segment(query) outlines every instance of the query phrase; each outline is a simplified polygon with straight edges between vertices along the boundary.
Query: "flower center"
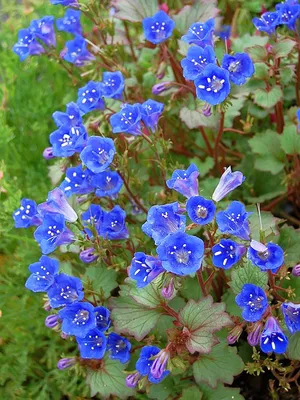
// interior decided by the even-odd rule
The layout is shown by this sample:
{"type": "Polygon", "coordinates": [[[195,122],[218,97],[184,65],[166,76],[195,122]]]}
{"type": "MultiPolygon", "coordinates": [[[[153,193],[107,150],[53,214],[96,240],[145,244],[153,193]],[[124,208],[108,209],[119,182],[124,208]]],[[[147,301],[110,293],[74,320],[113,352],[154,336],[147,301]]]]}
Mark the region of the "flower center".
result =
{"type": "Polygon", "coordinates": [[[267,250],[263,252],[258,252],[257,254],[260,259],[264,261],[266,261],[269,257],[269,251],[267,250]]]}
{"type": "Polygon", "coordinates": [[[80,310],[76,313],[74,319],[73,318],[73,323],[77,325],[81,325],[79,324],[85,325],[87,320],[88,320],[89,316],[89,312],[86,310],[82,310],[84,309],[80,310]]]}
{"type": "Polygon", "coordinates": [[[189,252],[187,250],[183,249],[175,252],[175,257],[177,262],[181,264],[187,264],[189,260],[190,256],[189,252]]]}
{"type": "Polygon", "coordinates": [[[219,79],[214,75],[212,79],[211,88],[215,93],[216,93],[221,90],[225,81],[224,79],[219,79]]]}
{"type": "Polygon", "coordinates": [[[251,307],[251,310],[258,310],[262,308],[263,308],[262,302],[263,298],[264,297],[257,296],[257,297],[253,299],[252,296],[254,295],[250,294],[250,299],[247,304],[251,307]]]}
{"type": "Polygon", "coordinates": [[[206,218],[208,213],[207,208],[200,205],[198,205],[196,210],[196,214],[198,218],[204,218],[202,219],[206,218]]]}
{"type": "Polygon", "coordinates": [[[228,67],[229,72],[234,73],[238,71],[239,71],[240,67],[240,63],[239,61],[235,61],[235,62],[230,63],[229,68],[228,67]]]}

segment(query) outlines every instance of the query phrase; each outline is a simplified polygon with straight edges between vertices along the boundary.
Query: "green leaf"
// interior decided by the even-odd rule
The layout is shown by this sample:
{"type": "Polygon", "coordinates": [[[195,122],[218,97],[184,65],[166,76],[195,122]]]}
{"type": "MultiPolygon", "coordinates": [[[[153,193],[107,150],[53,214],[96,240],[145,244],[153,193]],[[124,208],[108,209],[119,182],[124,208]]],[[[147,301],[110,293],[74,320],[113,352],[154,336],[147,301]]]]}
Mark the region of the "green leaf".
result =
{"type": "Polygon", "coordinates": [[[245,399],[240,393],[240,389],[236,388],[225,387],[223,384],[219,384],[218,383],[217,388],[213,389],[207,385],[203,383],[202,382],[199,386],[204,395],[202,400],[245,400],[245,399]]]}
{"type": "Polygon", "coordinates": [[[263,46],[257,45],[255,45],[251,47],[247,47],[245,50],[249,55],[251,58],[253,62],[265,61],[267,59],[268,55],[268,53],[265,47],[263,46]]]}
{"type": "MultiPolygon", "coordinates": [[[[264,233],[265,239],[272,234],[276,234],[279,230],[277,225],[284,220],[273,216],[272,212],[261,211],[260,214],[262,226],[262,229],[264,233]]],[[[246,211],[253,212],[249,218],[251,231],[251,237],[255,240],[260,241],[260,221],[258,212],[256,206],[248,206],[246,211]]]]}
{"type": "Polygon", "coordinates": [[[179,313],[179,319],[189,333],[189,337],[185,345],[192,354],[197,351],[200,353],[209,353],[213,345],[217,343],[217,340],[213,332],[220,331],[223,327],[232,325],[232,322],[228,314],[224,312],[225,308],[225,303],[213,303],[213,299],[210,295],[197,302],[191,299],[179,313]]]}
{"type": "Polygon", "coordinates": [[[239,266],[234,268],[231,273],[231,280],[229,284],[235,294],[240,293],[244,284],[248,283],[256,285],[261,287],[264,289],[266,288],[268,281],[268,277],[267,273],[261,272],[259,268],[255,266],[248,260],[243,267],[239,266]]]}
{"type": "Polygon", "coordinates": [[[152,1],[144,0],[114,0],[114,6],[117,11],[115,17],[123,20],[127,20],[133,22],[141,22],[145,17],[149,17],[154,15],[158,11],[158,7],[157,0],[150,0],[152,1]]]}
{"type": "Polygon", "coordinates": [[[289,85],[291,82],[295,74],[295,73],[292,67],[288,66],[284,66],[286,67],[280,68],[280,79],[282,84],[285,85],[289,85]]]}
{"type": "Polygon", "coordinates": [[[197,128],[201,126],[208,127],[216,127],[219,119],[219,116],[215,113],[208,117],[205,117],[202,112],[200,107],[199,106],[194,110],[190,110],[189,108],[185,107],[182,108],[179,113],[180,119],[186,124],[189,129],[193,129],[197,128]]]}
{"type": "Polygon", "coordinates": [[[230,104],[226,111],[225,116],[224,126],[227,127],[232,127],[234,118],[240,115],[241,113],[240,111],[244,105],[246,98],[245,94],[240,94],[242,95],[237,95],[237,98],[234,98],[230,99],[230,104]]]}
{"type": "Polygon", "coordinates": [[[182,391],[182,395],[180,396],[179,400],[193,400],[191,399],[197,400],[201,400],[203,396],[202,392],[201,392],[197,386],[191,386],[187,388],[186,388],[182,391]]]}
{"type": "Polygon", "coordinates": [[[193,372],[196,382],[199,383],[204,381],[213,388],[217,387],[218,382],[224,382],[222,383],[232,384],[234,377],[242,372],[244,368],[244,364],[241,358],[237,355],[237,351],[236,347],[231,347],[224,343],[220,343],[213,347],[212,351],[207,355],[201,355],[198,361],[193,364],[193,372]]]}
{"type": "Polygon", "coordinates": [[[97,266],[93,267],[89,267],[84,275],[83,279],[88,279],[91,283],[94,291],[101,293],[102,292],[104,298],[109,298],[112,290],[116,288],[118,285],[116,278],[117,275],[115,271],[111,269],[111,270],[97,266]]]}
{"type": "Polygon", "coordinates": [[[272,89],[268,91],[264,89],[257,89],[255,93],[254,94],[254,102],[258,105],[264,108],[271,108],[275,106],[282,98],[283,94],[280,86],[276,85],[272,89]]]}
{"type": "Polygon", "coordinates": [[[90,387],[91,391],[91,397],[95,396],[98,392],[102,397],[104,399],[108,399],[112,395],[114,395],[121,399],[126,399],[130,396],[133,396],[135,392],[133,389],[129,389],[125,384],[126,375],[124,372],[125,365],[120,363],[119,361],[108,359],[110,358],[105,358],[99,370],[88,370],[87,377],[87,383],[90,387]]]}
{"type": "Polygon", "coordinates": [[[232,316],[237,316],[241,318],[242,314],[241,316],[242,311],[240,307],[236,304],[235,299],[236,295],[234,294],[232,290],[228,289],[224,294],[221,299],[222,299],[222,302],[224,302],[226,306],[226,312],[227,312],[232,316]]]}
{"type": "MultiPolygon", "coordinates": [[[[298,263],[300,259],[300,245],[299,247],[300,239],[300,231],[293,228],[293,227],[284,225],[286,226],[281,227],[280,231],[280,235],[274,238],[278,244],[283,248],[285,255],[284,260],[285,258],[285,263],[287,267],[292,267],[298,263]]],[[[299,278],[296,279],[300,280],[299,278]]]]}
{"type": "Polygon", "coordinates": [[[148,398],[152,399],[163,400],[167,399],[170,394],[175,392],[174,391],[174,382],[171,376],[166,377],[161,383],[157,384],[154,384],[150,386],[150,390],[148,394],[148,398]]]}
{"type": "Polygon", "coordinates": [[[285,57],[292,51],[296,44],[297,43],[293,40],[289,39],[285,39],[275,43],[272,47],[272,51],[274,55],[278,58],[281,57],[285,57]]]}
{"type": "Polygon", "coordinates": [[[198,158],[197,157],[193,158],[190,159],[190,162],[195,164],[198,168],[202,177],[203,177],[212,169],[214,165],[214,161],[212,157],[207,156],[204,161],[202,161],[198,158]]]}
{"type": "Polygon", "coordinates": [[[157,285],[160,282],[161,278],[160,276],[153,282],[152,282],[144,288],[142,289],[137,288],[136,284],[134,282],[134,286],[130,289],[129,294],[136,302],[147,307],[154,308],[155,308],[164,302],[164,298],[163,298],[159,289],[157,285]]]}
{"type": "Polygon", "coordinates": [[[266,45],[268,41],[268,37],[266,36],[252,36],[248,33],[244,35],[245,36],[235,38],[231,38],[232,44],[232,50],[235,52],[244,52],[246,47],[247,48],[257,45],[261,46],[265,46],[266,45]]]}
{"type": "Polygon", "coordinates": [[[296,332],[296,333],[290,336],[287,350],[287,354],[289,359],[296,360],[300,361],[300,332],[296,332]]]}
{"type": "Polygon", "coordinates": [[[255,62],[255,72],[254,77],[260,79],[268,79],[269,77],[269,68],[266,64],[261,62],[257,62],[256,64],[255,62]]]}
{"type": "Polygon", "coordinates": [[[296,155],[300,154],[300,136],[297,132],[297,127],[294,125],[285,125],[285,127],[282,135],[280,135],[280,141],[282,148],[286,154],[292,155],[296,155]]]}

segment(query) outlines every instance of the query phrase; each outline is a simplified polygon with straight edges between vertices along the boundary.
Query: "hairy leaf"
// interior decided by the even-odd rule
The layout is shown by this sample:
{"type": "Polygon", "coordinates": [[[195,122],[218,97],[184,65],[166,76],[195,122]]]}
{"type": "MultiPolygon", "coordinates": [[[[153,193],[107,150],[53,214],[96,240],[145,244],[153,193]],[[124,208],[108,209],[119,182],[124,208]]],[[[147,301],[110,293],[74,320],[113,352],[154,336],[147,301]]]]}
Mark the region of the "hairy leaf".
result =
{"type": "Polygon", "coordinates": [[[123,20],[127,20],[133,22],[141,22],[144,18],[152,16],[158,11],[158,7],[157,0],[150,0],[152,1],[144,0],[112,0],[112,6],[116,8],[117,12],[116,11],[115,17],[123,20]]]}
{"type": "Polygon", "coordinates": [[[257,89],[255,93],[254,94],[254,102],[258,105],[264,108],[271,108],[273,107],[282,99],[283,95],[281,87],[277,85],[272,88],[272,89],[268,91],[264,89],[257,89]]]}
{"type": "Polygon", "coordinates": [[[263,289],[266,288],[268,281],[268,277],[266,273],[260,271],[260,269],[252,264],[249,260],[243,267],[239,266],[233,269],[231,275],[231,280],[229,284],[235,294],[240,293],[244,284],[249,283],[258,286],[262,287],[263,289]]]}
{"type": "Polygon", "coordinates": [[[293,40],[289,39],[284,39],[280,41],[279,41],[272,46],[272,49],[273,53],[277,58],[282,57],[286,57],[292,51],[296,44],[297,43],[293,40]]]}
{"type": "Polygon", "coordinates": [[[106,268],[104,268],[97,266],[93,267],[89,267],[86,273],[83,278],[84,279],[88,278],[91,283],[94,290],[100,293],[103,293],[103,298],[109,298],[112,290],[116,288],[118,284],[116,280],[116,272],[113,270],[109,270],[106,268]]]}
{"type": "Polygon", "coordinates": [[[211,18],[216,17],[218,13],[218,9],[216,8],[217,2],[216,0],[211,0],[208,2],[205,0],[198,0],[192,5],[188,5],[182,8],[179,13],[174,16],[174,19],[176,24],[176,28],[181,34],[185,34],[191,25],[196,22],[204,22],[211,18]]]}
{"type": "Polygon", "coordinates": [[[292,155],[296,155],[300,154],[300,136],[297,132],[297,127],[294,125],[287,125],[285,127],[282,135],[280,135],[280,141],[282,148],[286,154],[292,155]]]}
{"type": "Polygon", "coordinates": [[[287,350],[287,354],[290,359],[300,361],[300,332],[297,332],[289,337],[289,342],[287,350]]]}

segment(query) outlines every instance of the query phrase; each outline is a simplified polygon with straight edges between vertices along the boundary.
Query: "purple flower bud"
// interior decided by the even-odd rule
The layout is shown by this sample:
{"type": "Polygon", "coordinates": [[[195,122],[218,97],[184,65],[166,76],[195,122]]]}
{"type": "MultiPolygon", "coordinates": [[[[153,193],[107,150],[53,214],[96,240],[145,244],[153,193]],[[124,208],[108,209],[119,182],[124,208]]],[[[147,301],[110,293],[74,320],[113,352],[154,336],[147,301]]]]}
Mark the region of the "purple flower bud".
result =
{"type": "Polygon", "coordinates": [[[257,346],[259,343],[262,327],[262,326],[261,322],[259,322],[255,324],[252,330],[248,335],[247,338],[247,342],[248,340],[249,345],[253,346],[257,346]]]}
{"type": "Polygon", "coordinates": [[[52,307],[51,307],[48,299],[44,304],[43,307],[45,311],[51,311],[52,307]]]}
{"type": "Polygon", "coordinates": [[[172,277],[168,285],[163,287],[161,293],[164,298],[169,299],[173,296],[175,289],[174,284],[174,280],[172,277]]]}
{"type": "Polygon", "coordinates": [[[61,370],[64,369],[71,367],[71,366],[76,364],[76,358],[74,357],[72,358],[66,358],[60,359],[58,363],[57,364],[57,368],[61,370]]]}
{"type": "Polygon", "coordinates": [[[136,372],[136,373],[128,375],[126,378],[126,386],[130,388],[135,388],[141,376],[139,372],[136,372]]]}
{"type": "Polygon", "coordinates": [[[211,116],[212,112],[211,111],[211,105],[207,103],[206,103],[204,107],[202,109],[202,114],[206,117],[207,117],[211,116]]]}
{"type": "Polygon", "coordinates": [[[299,277],[300,275],[300,264],[299,264],[295,266],[294,266],[292,270],[292,274],[296,277],[299,277]]]}
{"type": "Polygon", "coordinates": [[[43,157],[47,160],[54,158],[56,157],[53,154],[53,149],[52,147],[48,147],[44,149],[43,153],[43,157]]]}
{"type": "Polygon", "coordinates": [[[163,375],[166,369],[168,360],[170,355],[166,350],[162,350],[155,359],[151,367],[150,372],[155,379],[160,379],[163,375]]]}
{"type": "Polygon", "coordinates": [[[243,331],[243,327],[239,325],[237,325],[230,331],[228,336],[227,337],[227,341],[229,344],[233,344],[238,341],[239,338],[243,331]]]}
{"type": "Polygon", "coordinates": [[[61,332],[61,335],[60,335],[62,339],[66,340],[69,336],[70,335],[68,335],[63,332],[61,332]]]}
{"type": "Polygon", "coordinates": [[[83,261],[85,263],[90,263],[94,261],[98,258],[98,255],[93,253],[95,252],[95,250],[94,248],[89,248],[87,249],[82,251],[79,256],[82,262],[83,261]]]}
{"type": "Polygon", "coordinates": [[[56,314],[52,314],[54,315],[50,315],[46,317],[45,322],[45,326],[51,329],[57,326],[58,324],[58,315],[56,314]]]}
{"type": "Polygon", "coordinates": [[[167,82],[162,82],[157,84],[152,87],[152,93],[155,95],[157,95],[163,92],[169,88],[171,83],[170,81],[165,81],[167,82]]]}
{"type": "Polygon", "coordinates": [[[220,201],[222,199],[229,193],[237,187],[241,185],[245,179],[245,178],[242,173],[243,172],[237,171],[233,172],[231,171],[231,167],[228,167],[224,172],[221,177],[219,183],[216,188],[212,196],[212,199],[216,202],[220,201]]]}

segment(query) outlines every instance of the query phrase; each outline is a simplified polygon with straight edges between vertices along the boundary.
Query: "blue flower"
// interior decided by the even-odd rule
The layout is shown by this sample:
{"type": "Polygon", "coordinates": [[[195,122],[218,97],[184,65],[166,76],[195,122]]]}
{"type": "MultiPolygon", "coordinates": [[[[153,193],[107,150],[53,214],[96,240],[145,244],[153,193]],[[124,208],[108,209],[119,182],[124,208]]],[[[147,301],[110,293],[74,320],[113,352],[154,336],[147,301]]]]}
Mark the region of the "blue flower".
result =
{"type": "Polygon", "coordinates": [[[147,40],[154,44],[158,44],[163,42],[169,38],[172,34],[173,30],[175,26],[175,22],[162,10],[157,12],[154,16],[145,18],[142,22],[143,26],[144,33],[146,40],[147,40]]]}
{"type": "Polygon", "coordinates": [[[183,36],[182,35],[181,41],[182,40],[190,44],[195,44],[199,46],[204,48],[206,46],[213,46],[214,45],[213,38],[215,23],[214,19],[210,19],[204,23],[200,23],[200,22],[195,23],[190,26],[187,34],[183,36]]]}
{"type": "Polygon", "coordinates": [[[284,318],[286,325],[291,334],[293,334],[296,332],[300,331],[300,304],[295,304],[291,302],[286,302],[288,303],[282,303],[281,308],[284,318]]]}
{"type": "Polygon", "coordinates": [[[157,248],[157,252],[160,260],[162,261],[162,265],[165,270],[181,276],[187,275],[195,272],[200,269],[204,253],[204,243],[200,238],[180,232],[168,235],[157,248]]]}
{"type": "Polygon", "coordinates": [[[96,190],[95,195],[101,197],[108,196],[112,198],[116,198],[123,185],[123,181],[118,173],[114,171],[107,169],[107,170],[94,175],[91,180],[91,184],[96,190]]]}
{"type": "Polygon", "coordinates": [[[129,277],[137,282],[137,287],[142,288],[146,286],[156,278],[159,274],[163,272],[162,263],[158,258],[147,255],[142,252],[136,252],[132,260],[131,265],[129,268],[129,277]]]}
{"type": "Polygon", "coordinates": [[[242,257],[246,251],[246,247],[233,241],[229,239],[221,239],[220,242],[212,247],[212,252],[213,256],[212,261],[214,266],[224,269],[228,269],[239,261],[242,257]]]}
{"type": "Polygon", "coordinates": [[[61,52],[61,56],[64,60],[74,64],[75,65],[80,67],[84,65],[88,62],[94,60],[95,58],[87,49],[87,43],[83,37],[79,35],[77,35],[73,40],[69,41],[66,42],[66,49],[65,49],[61,52]]]}
{"type": "Polygon", "coordinates": [[[109,334],[107,342],[107,348],[110,352],[110,356],[109,357],[114,360],[118,360],[123,364],[129,361],[130,357],[130,353],[131,345],[129,341],[125,338],[120,336],[117,334],[113,332],[109,334]]]}
{"type": "Polygon", "coordinates": [[[72,6],[74,7],[75,6],[78,4],[78,0],[50,0],[51,4],[55,5],[72,6]]]}
{"type": "Polygon", "coordinates": [[[42,41],[48,46],[52,46],[55,47],[56,45],[56,40],[54,26],[54,17],[52,16],[44,16],[44,17],[38,20],[33,20],[29,26],[29,30],[38,38],[42,41]]]}
{"type": "Polygon", "coordinates": [[[75,35],[82,35],[82,28],[80,22],[80,18],[81,12],[76,10],[68,9],[67,9],[64,16],[65,17],[59,18],[56,20],[57,29],[60,31],[64,31],[75,35]]]}
{"type": "Polygon", "coordinates": [[[286,25],[287,25],[290,30],[296,30],[296,22],[300,15],[300,5],[295,2],[291,4],[285,3],[277,4],[275,9],[279,12],[280,18],[280,23],[286,25]]]}
{"type": "Polygon", "coordinates": [[[162,113],[164,108],[164,104],[153,100],[149,99],[141,105],[141,108],[142,120],[148,129],[149,128],[153,131],[155,131],[157,127],[158,120],[162,113]]]}
{"type": "Polygon", "coordinates": [[[57,130],[51,133],[49,137],[50,143],[52,144],[52,148],[54,156],[59,157],[69,157],[76,152],[81,152],[85,146],[87,141],[88,136],[86,131],[83,125],[82,126],[67,128],[69,127],[62,126],[57,130]]]}
{"type": "Polygon", "coordinates": [[[44,48],[43,47],[36,39],[35,35],[28,29],[21,29],[18,33],[18,41],[13,47],[13,52],[19,56],[21,62],[25,60],[28,57],[34,55],[38,55],[45,52],[44,48]]]}
{"type": "Polygon", "coordinates": [[[96,318],[96,328],[102,332],[106,331],[110,326],[111,322],[110,317],[110,313],[108,309],[102,306],[99,306],[95,308],[94,311],[96,318]]]}
{"type": "Polygon", "coordinates": [[[195,223],[200,225],[204,225],[210,223],[214,219],[215,211],[216,213],[216,208],[213,202],[204,198],[200,196],[193,196],[188,199],[186,206],[186,210],[191,220],[195,223]]]}
{"type": "Polygon", "coordinates": [[[34,233],[35,240],[39,243],[43,254],[48,254],[52,252],[59,246],[63,244],[67,244],[72,242],[74,238],[73,234],[65,225],[65,217],[61,214],[49,214],[44,217],[42,224],[38,227],[34,233]]]}
{"type": "Polygon", "coordinates": [[[98,137],[96,136],[90,136],[86,146],[80,154],[80,158],[87,168],[94,173],[104,172],[113,160],[116,151],[113,140],[109,138],[98,137]]]}
{"type": "Polygon", "coordinates": [[[208,64],[202,73],[194,82],[196,89],[196,94],[199,99],[205,101],[211,105],[215,105],[219,104],[225,100],[230,93],[230,89],[229,72],[225,69],[217,66],[213,64],[208,64]]]}
{"type": "Polygon", "coordinates": [[[276,26],[277,27],[280,23],[280,13],[276,12],[266,12],[261,15],[261,18],[255,18],[254,17],[252,21],[257,30],[265,32],[270,35],[275,33],[276,26]]]}
{"type": "Polygon", "coordinates": [[[165,371],[159,379],[154,378],[152,374],[151,373],[151,368],[155,360],[152,358],[162,351],[158,347],[154,346],[144,346],[141,351],[140,356],[136,363],[136,368],[139,373],[143,376],[148,376],[149,381],[152,383],[158,383],[163,379],[169,374],[169,371],[165,371]]]}
{"type": "Polygon", "coordinates": [[[49,213],[53,213],[62,214],[67,221],[71,222],[75,222],[78,217],[74,209],[70,206],[64,193],[60,188],[56,188],[48,193],[48,197],[45,203],[38,204],[38,211],[43,217],[49,213]]]}
{"type": "Polygon", "coordinates": [[[76,167],[71,167],[66,170],[66,177],[60,185],[61,190],[64,192],[67,197],[69,197],[74,194],[80,195],[87,194],[93,191],[91,183],[90,184],[91,173],[88,169],[84,170],[83,169],[81,164],[76,167]]]}
{"type": "Polygon", "coordinates": [[[284,260],[284,252],[280,246],[271,242],[261,246],[258,242],[252,240],[247,254],[248,258],[253,264],[257,266],[263,271],[271,270],[272,272],[276,272],[277,269],[283,264],[284,260]]]}
{"type": "Polygon", "coordinates": [[[57,127],[65,127],[69,129],[73,127],[77,127],[82,126],[82,122],[83,123],[80,110],[77,104],[73,102],[71,102],[66,105],[66,112],[64,112],[58,111],[54,112],[52,116],[57,127]]]}
{"type": "MultiPolygon", "coordinates": [[[[102,223],[104,212],[100,206],[99,205],[91,204],[88,209],[87,211],[83,212],[81,216],[82,220],[87,222],[86,224],[84,221],[84,227],[88,226],[93,227],[99,232],[99,228],[102,223]]],[[[86,229],[90,234],[91,237],[93,233],[90,233],[90,230],[86,229]]]]}
{"type": "Polygon", "coordinates": [[[75,302],[83,299],[84,295],[82,283],[80,279],[78,278],[61,273],[61,274],[54,276],[54,280],[52,284],[48,290],[47,289],[47,294],[49,298],[51,308],[55,308],[62,307],[75,302]]]}
{"type": "Polygon", "coordinates": [[[197,46],[193,46],[188,49],[187,55],[188,56],[181,61],[181,65],[183,69],[183,75],[186,79],[191,80],[195,80],[203,71],[206,66],[211,63],[215,64],[216,57],[213,49],[210,45],[203,48],[197,46]]]}
{"type": "Polygon", "coordinates": [[[187,170],[180,170],[178,169],[173,172],[171,179],[167,180],[166,184],[168,188],[173,189],[188,198],[194,196],[198,196],[198,180],[199,172],[197,167],[195,164],[191,164],[187,170]]]}
{"type": "Polygon", "coordinates": [[[129,233],[127,228],[125,218],[126,220],[126,214],[124,210],[120,206],[116,205],[110,212],[104,212],[102,222],[100,226],[99,233],[102,236],[106,239],[113,240],[125,239],[129,237],[129,233]]]}
{"type": "Polygon", "coordinates": [[[251,59],[248,54],[244,53],[236,53],[232,55],[225,54],[222,63],[222,68],[223,68],[229,71],[229,77],[232,82],[237,85],[241,85],[245,83],[247,79],[253,75],[254,71],[254,65],[251,59]]]}
{"type": "Polygon", "coordinates": [[[249,229],[248,217],[251,213],[246,212],[245,206],[241,203],[237,201],[233,201],[226,210],[218,212],[216,218],[219,230],[223,233],[225,233],[236,236],[244,240],[249,240],[250,228],[249,229]]]}
{"type": "Polygon", "coordinates": [[[50,258],[46,256],[41,256],[38,262],[29,265],[29,270],[31,273],[30,277],[26,280],[25,287],[34,292],[46,292],[51,286],[53,284],[55,275],[59,272],[59,263],[57,260],[50,258]]]}
{"type": "Polygon", "coordinates": [[[141,135],[141,118],[142,120],[141,106],[140,104],[128,105],[130,104],[125,104],[119,113],[113,114],[110,118],[110,125],[111,123],[113,133],[119,133],[123,132],[125,133],[129,133],[133,135],[141,135]]]}
{"type": "Polygon", "coordinates": [[[263,315],[268,307],[268,302],[267,297],[263,289],[259,287],[252,284],[244,284],[241,291],[236,297],[236,301],[237,305],[243,309],[242,316],[246,321],[251,322],[255,322],[261,319],[263,315]]]}
{"type": "Polygon", "coordinates": [[[239,186],[244,182],[245,178],[241,172],[239,171],[232,172],[230,167],[228,167],[224,172],[221,177],[219,182],[212,196],[212,199],[216,202],[220,201],[221,200],[229,193],[239,186]]]}
{"type": "Polygon", "coordinates": [[[125,85],[125,81],[123,76],[121,72],[119,71],[115,71],[117,72],[105,72],[104,71],[102,80],[103,90],[103,96],[107,98],[119,99],[120,100],[122,99],[122,95],[125,85]]]}
{"type": "Polygon", "coordinates": [[[185,231],[186,217],[180,213],[179,202],[175,202],[170,204],[153,206],[149,209],[147,217],[147,221],[142,225],[142,229],[144,233],[153,239],[156,245],[160,244],[164,238],[170,234],[179,231],[185,231]]]}
{"type": "Polygon", "coordinates": [[[104,109],[105,105],[103,98],[103,84],[100,82],[89,81],[87,85],[79,89],[78,93],[78,97],[77,104],[80,109],[84,114],[96,109],[100,109],[100,110],[104,109]]]}
{"type": "Polygon", "coordinates": [[[231,26],[229,25],[223,25],[221,28],[221,30],[217,32],[217,34],[221,39],[225,41],[226,40],[230,39],[231,31],[231,26]]]}
{"type": "Polygon", "coordinates": [[[266,323],[263,331],[260,338],[260,344],[261,350],[265,353],[275,352],[277,354],[281,354],[285,352],[287,348],[288,344],[288,339],[281,329],[277,321],[274,317],[269,317],[266,323]]]}
{"type": "Polygon", "coordinates": [[[41,225],[41,217],[38,215],[36,202],[30,199],[24,198],[22,200],[21,198],[21,203],[20,207],[16,210],[15,210],[13,214],[13,218],[15,222],[15,228],[27,228],[31,226],[41,225]]]}
{"type": "Polygon", "coordinates": [[[76,302],[69,305],[62,309],[58,312],[59,316],[62,320],[62,332],[69,336],[73,335],[80,338],[84,338],[92,329],[96,328],[96,318],[93,305],[87,302],[76,302]]]}
{"type": "Polygon", "coordinates": [[[95,254],[95,249],[91,247],[91,248],[86,249],[80,252],[79,257],[81,261],[88,264],[94,261],[98,258],[98,254],[95,254]]]}
{"type": "Polygon", "coordinates": [[[76,337],[77,342],[79,346],[79,349],[81,358],[90,359],[102,359],[105,353],[106,349],[107,340],[105,336],[101,331],[97,329],[92,329],[94,330],[89,331],[85,337],[76,337]]]}

